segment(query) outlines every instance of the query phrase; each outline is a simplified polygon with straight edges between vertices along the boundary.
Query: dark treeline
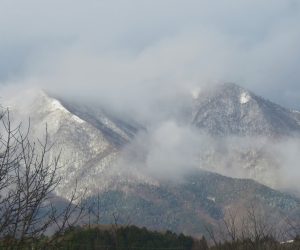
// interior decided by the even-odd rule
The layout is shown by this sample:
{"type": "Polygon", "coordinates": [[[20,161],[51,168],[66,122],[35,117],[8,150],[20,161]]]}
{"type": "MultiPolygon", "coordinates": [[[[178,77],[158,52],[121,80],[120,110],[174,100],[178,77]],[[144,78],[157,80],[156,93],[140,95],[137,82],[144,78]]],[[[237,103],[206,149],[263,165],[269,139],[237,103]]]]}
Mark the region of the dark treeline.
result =
{"type": "Polygon", "coordinates": [[[40,239],[30,240],[17,248],[12,247],[10,239],[7,245],[5,239],[1,243],[1,249],[52,249],[81,250],[81,249],[90,250],[95,250],[99,249],[112,250],[124,249],[125,250],[146,249],[150,250],[154,249],[161,250],[181,250],[204,249],[209,249],[205,238],[198,240],[193,239],[192,237],[181,234],[176,234],[170,231],[163,232],[151,231],[145,228],[139,228],[135,226],[117,227],[109,226],[105,229],[102,227],[73,227],[69,229],[62,235],[58,237],[54,235],[50,237],[41,237],[40,239]],[[56,241],[52,241],[54,237],[56,241]]]}
{"type": "Polygon", "coordinates": [[[102,229],[98,227],[92,228],[74,228],[66,232],[61,240],[62,240],[61,245],[58,241],[58,244],[65,249],[103,249],[115,250],[122,249],[169,249],[188,250],[193,249],[197,245],[201,245],[201,249],[208,249],[207,243],[204,237],[201,241],[197,241],[191,237],[180,234],[176,234],[170,231],[163,232],[151,231],[145,228],[139,228],[135,226],[119,227],[113,227],[106,229],[102,229]]]}
{"type": "Polygon", "coordinates": [[[12,247],[10,239],[10,244],[5,245],[5,239],[1,243],[1,249],[39,249],[50,250],[55,249],[78,250],[84,249],[89,250],[148,250],[231,250],[300,250],[300,237],[296,237],[292,242],[280,243],[271,237],[267,237],[254,241],[250,239],[238,240],[227,242],[218,243],[210,246],[205,238],[197,239],[181,234],[176,234],[170,231],[163,232],[151,231],[145,228],[139,228],[135,226],[118,227],[108,226],[106,227],[74,227],[67,230],[64,234],[57,237],[55,235],[51,237],[44,237],[26,242],[17,248],[12,247]],[[56,237],[54,242],[53,237],[56,237]]]}
{"type": "Polygon", "coordinates": [[[163,232],[151,231],[145,228],[139,228],[135,226],[129,226],[125,227],[113,227],[106,229],[96,228],[74,228],[65,233],[60,244],[57,244],[64,249],[77,250],[81,249],[94,250],[99,249],[116,250],[120,249],[133,250],[138,249],[153,250],[158,249],[165,250],[169,249],[186,250],[245,250],[274,250],[283,250],[287,249],[300,250],[300,238],[296,237],[293,242],[280,243],[273,238],[266,236],[256,241],[251,239],[235,240],[236,241],[218,243],[211,246],[209,246],[205,237],[197,239],[181,234],[176,234],[170,231],[163,232]]]}

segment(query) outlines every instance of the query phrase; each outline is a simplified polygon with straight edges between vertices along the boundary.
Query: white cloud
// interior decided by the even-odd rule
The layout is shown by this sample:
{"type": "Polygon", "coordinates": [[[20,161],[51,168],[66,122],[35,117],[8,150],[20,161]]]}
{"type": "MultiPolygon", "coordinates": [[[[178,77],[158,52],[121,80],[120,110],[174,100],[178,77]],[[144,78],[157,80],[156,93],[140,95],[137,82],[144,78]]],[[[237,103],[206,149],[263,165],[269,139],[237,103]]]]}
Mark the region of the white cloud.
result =
{"type": "Polygon", "coordinates": [[[179,165],[190,157],[191,145],[202,144],[194,141],[189,130],[174,122],[169,122],[173,114],[186,104],[185,96],[204,85],[232,81],[247,87],[265,97],[284,105],[300,109],[300,75],[299,71],[300,57],[300,3],[296,0],[230,0],[190,0],[186,1],[176,0],[135,0],[121,1],[91,0],[87,1],[67,0],[40,1],[35,0],[0,0],[0,81],[6,84],[36,85],[61,95],[95,101],[121,113],[132,115],[136,118],[157,126],[151,133],[150,142],[159,147],[149,149],[147,161],[149,166],[174,165],[163,161],[171,159],[160,158],[161,150],[174,155],[183,149],[178,144],[187,145],[186,157],[175,158],[179,165]],[[163,140],[157,139],[163,136],[170,136],[163,140]],[[177,144],[174,135],[179,136],[177,144]]]}

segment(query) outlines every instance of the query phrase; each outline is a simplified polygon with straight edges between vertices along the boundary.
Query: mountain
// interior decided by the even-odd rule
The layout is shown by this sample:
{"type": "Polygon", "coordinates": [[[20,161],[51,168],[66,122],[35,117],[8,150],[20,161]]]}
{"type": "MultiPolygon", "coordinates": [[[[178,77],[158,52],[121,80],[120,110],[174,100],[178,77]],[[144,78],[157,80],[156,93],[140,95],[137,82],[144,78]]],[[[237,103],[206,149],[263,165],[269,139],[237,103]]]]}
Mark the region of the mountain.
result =
{"type": "Polygon", "coordinates": [[[94,192],[94,188],[98,190],[98,183],[101,178],[104,187],[106,181],[111,181],[104,175],[110,175],[113,170],[113,166],[120,153],[121,146],[130,141],[134,134],[139,129],[135,127],[127,125],[127,123],[114,119],[101,110],[96,107],[90,108],[83,106],[79,108],[76,104],[69,110],[59,100],[50,96],[44,92],[39,90],[28,90],[13,98],[5,101],[4,105],[11,107],[12,116],[17,123],[24,120],[25,128],[28,117],[30,117],[30,125],[33,138],[43,138],[46,130],[46,124],[50,140],[53,145],[50,157],[53,157],[61,153],[60,160],[61,168],[59,168],[58,173],[62,178],[61,184],[56,191],[59,195],[68,198],[71,194],[77,184],[79,190],[83,190],[87,187],[90,194],[94,192]]]}
{"type": "Polygon", "coordinates": [[[209,143],[205,143],[204,149],[198,155],[199,167],[206,170],[217,172],[221,174],[233,177],[246,178],[251,178],[274,188],[288,190],[299,194],[300,188],[297,179],[300,175],[297,165],[300,159],[297,152],[300,147],[300,113],[280,106],[254,94],[254,93],[233,83],[224,84],[205,89],[195,97],[191,113],[191,124],[197,128],[201,133],[209,134],[211,137],[209,143]]]}
{"type": "Polygon", "coordinates": [[[92,208],[96,210],[99,202],[101,219],[102,223],[112,223],[114,220],[113,214],[118,217],[118,223],[125,224],[129,223],[158,230],[168,229],[196,236],[207,233],[206,227],[211,225],[217,232],[220,221],[227,218],[232,214],[236,215],[237,222],[244,218],[249,219],[248,214],[253,205],[255,208],[254,214],[259,218],[265,218],[259,222],[274,225],[274,229],[284,229],[287,218],[293,221],[300,221],[300,200],[289,195],[274,190],[249,179],[238,179],[226,177],[217,174],[204,171],[194,171],[181,181],[177,182],[167,181],[154,185],[142,183],[137,184],[124,181],[120,181],[118,186],[114,186],[114,188],[109,188],[98,196],[90,197],[88,201],[92,208]]]}
{"type": "Polygon", "coordinates": [[[300,134],[300,124],[299,113],[287,109],[260,97],[249,91],[233,83],[226,83],[201,93],[196,97],[194,102],[192,124],[199,128],[204,129],[212,135],[221,136],[263,136],[276,137],[293,135],[295,133],[300,134]]]}
{"type": "MultiPolygon", "coordinates": [[[[113,211],[120,214],[125,224],[127,216],[132,223],[156,229],[171,229],[179,232],[183,231],[195,235],[204,233],[204,225],[209,224],[216,227],[219,221],[226,217],[226,209],[238,210],[239,219],[252,203],[264,214],[268,214],[273,221],[283,222],[285,217],[290,217],[294,220],[299,220],[300,209],[299,199],[275,190],[251,180],[231,178],[237,172],[241,173],[238,177],[247,178],[249,177],[271,185],[274,177],[278,177],[276,170],[280,165],[267,148],[267,144],[263,145],[254,143],[249,146],[241,147],[245,142],[245,138],[265,137],[270,138],[284,138],[299,132],[299,114],[267,101],[240,87],[230,84],[225,84],[215,89],[201,93],[195,100],[191,109],[192,119],[182,122],[195,129],[195,137],[206,131],[211,136],[213,143],[204,146],[204,151],[199,149],[194,168],[183,172],[180,178],[172,180],[172,169],[169,169],[169,178],[162,178],[152,175],[143,168],[147,163],[147,140],[139,136],[140,132],[151,137],[151,129],[137,122],[131,117],[124,117],[95,104],[53,96],[39,90],[24,92],[4,102],[3,106],[9,106],[16,122],[30,117],[32,136],[40,138],[44,135],[46,126],[53,146],[49,158],[55,156],[62,150],[60,161],[61,167],[57,174],[62,178],[62,182],[56,190],[56,194],[67,199],[77,185],[79,191],[87,190],[87,201],[91,206],[99,196],[100,202],[102,223],[111,223],[113,211]],[[138,139],[141,143],[130,152],[135,156],[125,165],[120,163],[129,146],[138,139]],[[210,171],[221,173],[228,176],[223,176],[210,171]],[[137,165],[135,159],[139,160],[137,165]]],[[[174,157],[168,152],[162,152],[163,157],[174,157]]],[[[182,169],[188,167],[182,162],[182,169]]],[[[172,140],[167,137],[163,140],[172,140]]]]}

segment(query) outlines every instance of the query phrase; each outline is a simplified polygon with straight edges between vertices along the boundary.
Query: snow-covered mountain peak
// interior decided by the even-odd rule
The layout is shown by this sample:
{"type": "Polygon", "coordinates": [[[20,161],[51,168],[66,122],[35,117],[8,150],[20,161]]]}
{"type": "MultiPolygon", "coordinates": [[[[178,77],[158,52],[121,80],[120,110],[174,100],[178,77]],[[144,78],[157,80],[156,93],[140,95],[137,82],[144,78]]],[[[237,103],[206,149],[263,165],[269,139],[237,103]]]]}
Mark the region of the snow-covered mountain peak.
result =
{"type": "Polygon", "coordinates": [[[220,135],[225,136],[229,135],[246,136],[268,136],[275,137],[288,135],[294,133],[300,133],[299,119],[297,118],[295,113],[287,109],[258,96],[244,88],[232,83],[226,83],[208,90],[201,92],[197,99],[194,100],[193,114],[192,123],[196,126],[204,129],[214,135],[220,135]]]}

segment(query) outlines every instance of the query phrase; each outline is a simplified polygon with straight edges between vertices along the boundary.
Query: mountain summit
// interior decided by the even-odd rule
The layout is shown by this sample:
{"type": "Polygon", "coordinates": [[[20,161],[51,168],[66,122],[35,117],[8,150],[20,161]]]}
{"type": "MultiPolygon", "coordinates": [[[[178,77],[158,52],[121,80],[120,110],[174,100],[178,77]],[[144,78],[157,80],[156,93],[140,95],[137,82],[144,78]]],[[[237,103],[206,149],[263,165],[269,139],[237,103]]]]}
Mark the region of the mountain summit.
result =
{"type": "Polygon", "coordinates": [[[290,135],[296,133],[300,133],[300,121],[295,112],[282,107],[263,98],[258,96],[251,92],[233,83],[226,83],[203,92],[198,95],[194,102],[192,124],[209,132],[210,134],[220,136],[229,136],[233,135],[242,136],[261,136],[278,137],[290,135]]]}

